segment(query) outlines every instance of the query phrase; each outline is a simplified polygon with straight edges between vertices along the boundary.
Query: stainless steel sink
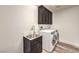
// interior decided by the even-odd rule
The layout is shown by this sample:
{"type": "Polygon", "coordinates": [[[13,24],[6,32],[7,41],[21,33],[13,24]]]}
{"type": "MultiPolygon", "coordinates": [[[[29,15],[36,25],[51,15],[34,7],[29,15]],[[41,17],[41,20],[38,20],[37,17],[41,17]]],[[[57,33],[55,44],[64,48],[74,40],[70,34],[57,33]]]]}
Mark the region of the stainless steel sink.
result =
{"type": "Polygon", "coordinates": [[[39,34],[35,34],[34,37],[31,33],[30,35],[27,35],[26,38],[29,38],[27,39],[32,40],[39,37],[41,36],[39,34]]]}

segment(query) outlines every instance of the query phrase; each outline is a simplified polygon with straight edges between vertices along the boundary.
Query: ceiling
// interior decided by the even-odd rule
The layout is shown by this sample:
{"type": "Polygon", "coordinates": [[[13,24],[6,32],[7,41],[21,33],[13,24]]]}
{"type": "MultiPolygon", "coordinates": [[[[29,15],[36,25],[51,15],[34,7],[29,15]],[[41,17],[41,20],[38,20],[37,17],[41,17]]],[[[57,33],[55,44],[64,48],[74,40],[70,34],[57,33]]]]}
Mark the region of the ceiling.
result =
{"type": "Polygon", "coordinates": [[[78,6],[76,5],[44,5],[45,7],[51,11],[57,11],[62,10],[73,7],[78,6]]]}

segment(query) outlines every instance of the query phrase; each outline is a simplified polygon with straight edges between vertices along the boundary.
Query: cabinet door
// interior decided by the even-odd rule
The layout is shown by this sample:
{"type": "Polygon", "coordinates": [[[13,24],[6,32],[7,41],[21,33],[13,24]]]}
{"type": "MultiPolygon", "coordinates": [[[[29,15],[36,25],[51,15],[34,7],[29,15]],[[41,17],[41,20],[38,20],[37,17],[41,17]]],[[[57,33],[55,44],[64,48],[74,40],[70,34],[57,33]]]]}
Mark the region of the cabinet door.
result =
{"type": "Polygon", "coordinates": [[[36,39],[31,43],[31,52],[34,53],[41,53],[42,51],[42,37],[40,37],[36,39]]]}
{"type": "Polygon", "coordinates": [[[38,24],[43,24],[43,13],[44,15],[43,11],[44,13],[44,8],[43,7],[39,7],[38,10],[38,24]]]}
{"type": "Polygon", "coordinates": [[[49,13],[50,12],[46,11],[46,24],[49,24],[49,13]]]}
{"type": "Polygon", "coordinates": [[[52,24],[52,13],[50,11],[50,20],[49,18],[50,22],[48,23],[52,24]]]}
{"type": "Polygon", "coordinates": [[[23,37],[23,49],[24,53],[30,53],[31,51],[30,46],[30,42],[27,38],[23,37]]]}
{"type": "Polygon", "coordinates": [[[41,43],[38,43],[30,48],[32,49],[31,52],[34,53],[38,53],[42,52],[42,50],[41,43]]]}

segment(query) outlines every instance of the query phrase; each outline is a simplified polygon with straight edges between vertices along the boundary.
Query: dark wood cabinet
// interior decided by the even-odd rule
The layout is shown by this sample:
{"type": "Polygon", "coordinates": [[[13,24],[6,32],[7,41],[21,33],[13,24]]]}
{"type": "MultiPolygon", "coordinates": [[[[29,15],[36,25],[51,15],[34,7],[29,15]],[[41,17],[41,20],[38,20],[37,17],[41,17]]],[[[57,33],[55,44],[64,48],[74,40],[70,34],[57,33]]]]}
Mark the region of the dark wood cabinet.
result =
{"type": "Polygon", "coordinates": [[[23,37],[23,49],[24,53],[41,53],[42,51],[42,36],[39,37],[32,40],[27,39],[29,38],[23,37]]]}
{"type": "Polygon", "coordinates": [[[48,10],[48,9],[43,6],[39,6],[38,9],[38,24],[52,24],[52,12],[48,10]]]}

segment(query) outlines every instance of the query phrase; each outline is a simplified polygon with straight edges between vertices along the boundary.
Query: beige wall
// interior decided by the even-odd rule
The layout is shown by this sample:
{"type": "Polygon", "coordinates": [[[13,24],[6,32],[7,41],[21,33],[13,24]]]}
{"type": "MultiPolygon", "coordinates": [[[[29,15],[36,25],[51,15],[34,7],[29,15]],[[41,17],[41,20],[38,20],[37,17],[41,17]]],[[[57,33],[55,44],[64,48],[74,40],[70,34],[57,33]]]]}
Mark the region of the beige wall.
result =
{"type": "Polygon", "coordinates": [[[54,12],[54,16],[52,17],[54,17],[53,22],[54,23],[53,26],[54,27],[58,29],[59,30],[60,38],[61,41],[72,43],[74,45],[79,46],[79,7],[77,7],[79,6],[75,7],[63,10],[56,12],[54,12]]]}
{"type": "Polygon", "coordinates": [[[29,33],[30,29],[33,24],[37,24],[37,7],[35,6],[0,6],[0,52],[23,52],[23,45],[22,44],[23,40],[22,42],[23,38],[22,40],[23,36],[24,35],[30,34],[29,33]]]}

